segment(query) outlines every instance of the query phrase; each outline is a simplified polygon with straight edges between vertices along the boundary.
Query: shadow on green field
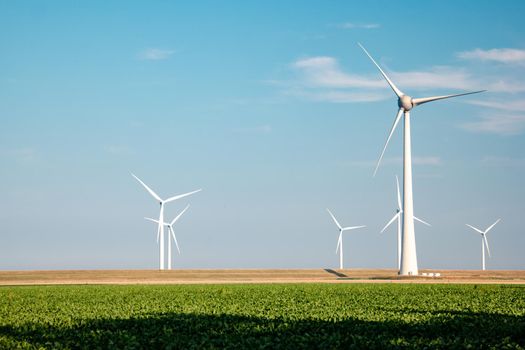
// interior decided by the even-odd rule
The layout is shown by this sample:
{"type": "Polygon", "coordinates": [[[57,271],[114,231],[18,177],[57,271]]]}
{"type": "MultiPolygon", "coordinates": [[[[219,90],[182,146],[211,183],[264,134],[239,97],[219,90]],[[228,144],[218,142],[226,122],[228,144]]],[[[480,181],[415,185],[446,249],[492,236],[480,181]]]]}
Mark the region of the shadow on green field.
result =
{"type": "Polygon", "coordinates": [[[264,348],[274,349],[282,348],[293,349],[376,348],[478,348],[503,347],[516,348],[525,347],[525,321],[524,317],[483,313],[451,312],[442,311],[423,323],[412,323],[401,321],[372,322],[351,318],[341,321],[295,320],[259,318],[230,315],[154,314],[148,317],[132,319],[106,319],[81,321],[74,327],[55,327],[29,323],[18,327],[0,326],[0,348],[30,348],[141,349],[178,349],[231,348],[243,349],[264,348]]]}

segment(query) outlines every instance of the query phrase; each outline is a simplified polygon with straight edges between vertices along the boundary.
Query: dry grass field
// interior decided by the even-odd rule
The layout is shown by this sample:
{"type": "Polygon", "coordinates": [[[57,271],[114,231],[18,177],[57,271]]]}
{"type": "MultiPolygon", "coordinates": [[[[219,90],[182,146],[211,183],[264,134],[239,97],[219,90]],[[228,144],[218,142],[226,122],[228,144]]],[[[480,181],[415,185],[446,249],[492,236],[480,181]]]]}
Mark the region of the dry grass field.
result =
{"type": "Polygon", "coordinates": [[[169,271],[149,270],[60,270],[30,271],[0,271],[0,285],[44,285],[67,284],[219,284],[242,283],[463,283],[486,284],[525,284],[525,270],[498,270],[490,271],[468,270],[421,270],[420,273],[440,272],[441,277],[401,277],[397,275],[397,271],[392,269],[347,269],[343,270],[321,269],[218,269],[216,270],[173,270],[169,271]]]}

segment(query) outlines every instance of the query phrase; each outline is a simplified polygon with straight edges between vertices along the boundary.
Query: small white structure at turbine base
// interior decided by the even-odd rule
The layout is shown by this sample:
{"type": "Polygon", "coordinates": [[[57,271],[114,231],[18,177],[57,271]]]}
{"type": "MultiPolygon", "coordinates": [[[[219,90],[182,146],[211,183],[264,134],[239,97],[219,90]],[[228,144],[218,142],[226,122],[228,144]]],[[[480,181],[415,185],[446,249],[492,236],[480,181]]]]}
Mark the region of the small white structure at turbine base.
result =
{"type": "Polygon", "coordinates": [[[495,222],[484,231],[483,231],[468,224],[465,225],[467,226],[479,233],[480,233],[481,237],[481,245],[482,265],[482,269],[484,272],[486,268],[485,263],[485,246],[489,257],[491,256],[487,238],[486,235],[501,219],[497,219],[496,222],[495,222]]]}
{"type": "Polygon", "coordinates": [[[367,227],[363,225],[359,226],[347,227],[342,227],[329,209],[327,209],[328,212],[337,226],[339,231],[338,243],[337,244],[336,251],[336,255],[339,250],[339,268],[342,269],[344,268],[343,259],[343,238],[342,233],[345,231],[357,229],[365,227],[367,227]]]}
{"type": "Polygon", "coordinates": [[[449,95],[438,96],[422,98],[413,98],[403,93],[390,79],[362,45],[358,44],[377,68],[397,97],[398,112],[397,113],[374,172],[375,176],[389,142],[402,116],[404,116],[403,141],[403,198],[402,233],[401,258],[399,273],[401,275],[418,275],[418,271],[414,225],[412,179],[411,133],[410,126],[410,111],[417,106],[426,103],[443,99],[483,92],[486,90],[449,95]]]}

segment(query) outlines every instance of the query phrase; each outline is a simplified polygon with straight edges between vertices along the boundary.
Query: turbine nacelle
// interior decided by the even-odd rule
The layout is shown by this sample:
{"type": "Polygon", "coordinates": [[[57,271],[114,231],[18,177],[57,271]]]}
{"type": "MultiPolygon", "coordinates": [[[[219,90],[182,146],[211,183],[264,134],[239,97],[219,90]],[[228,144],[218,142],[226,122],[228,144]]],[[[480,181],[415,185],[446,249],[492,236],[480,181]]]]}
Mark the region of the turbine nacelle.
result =
{"type": "Polygon", "coordinates": [[[402,95],[402,96],[398,98],[398,104],[399,108],[404,110],[405,111],[410,111],[414,106],[413,102],[411,97],[407,95],[402,95]]]}

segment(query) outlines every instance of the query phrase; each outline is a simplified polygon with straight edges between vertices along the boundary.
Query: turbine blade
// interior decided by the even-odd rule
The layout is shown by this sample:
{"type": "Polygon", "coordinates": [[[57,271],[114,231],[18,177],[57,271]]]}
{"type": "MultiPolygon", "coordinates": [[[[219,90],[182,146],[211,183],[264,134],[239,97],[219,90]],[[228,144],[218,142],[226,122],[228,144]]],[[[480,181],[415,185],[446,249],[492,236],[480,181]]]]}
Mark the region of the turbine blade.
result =
{"type": "Polygon", "coordinates": [[[173,225],[184,213],[190,206],[191,205],[187,205],[184,209],[178,216],[174,218],[170,224],[171,225],[173,225]]]}
{"type": "Polygon", "coordinates": [[[385,226],[380,232],[381,233],[383,233],[395,220],[397,218],[401,215],[400,214],[399,212],[395,214],[392,218],[385,226]]]}
{"type": "Polygon", "coordinates": [[[357,229],[366,227],[366,225],[360,225],[362,226],[358,226],[346,227],[342,229],[344,231],[357,229]]]}
{"type": "Polygon", "coordinates": [[[422,223],[426,225],[432,227],[430,226],[432,225],[427,222],[423,220],[418,218],[415,216],[413,216],[413,218],[421,223],[422,223]]]}
{"type": "Polygon", "coordinates": [[[486,236],[487,235],[483,235],[483,238],[485,245],[486,246],[489,257],[491,257],[490,251],[488,243],[486,236]]]}
{"type": "Polygon", "coordinates": [[[164,203],[166,203],[182,198],[198,192],[202,191],[202,189],[199,189],[197,190],[183,194],[171,197],[165,200],[164,203]]]}
{"type": "Polygon", "coordinates": [[[358,44],[379,70],[382,75],[385,79],[391,88],[397,96],[399,98],[404,95],[404,93],[398,89],[395,85],[384,72],[368,52],[359,42],[358,44]]]}
{"type": "Polygon", "coordinates": [[[157,235],[157,245],[159,243],[160,233],[160,225],[158,226],[157,235]]]}
{"type": "Polygon", "coordinates": [[[402,205],[401,200],[400,189],[399,185],[398,176],[396,175],[397,194],[397,198],[398,208],[401,212],[402,209],[402,205]]]}
{"type": "Polygon", "coordinates": [[[159,221],[148,217],[144,217],[144,219],[151,221],[158,224],[159,222],[159,221]]]}
{"type": "Polygon", "coordinates": [[[168,227],[173,238],[177,249],[180,256],[180,251],[178,243],[173,229],[171,225],[168,226],[168,227]]]}
{"type": "Polygon", "coordinates": [[[425,103],[434,101],[444,99],[461,96],[479,93],[487,91],[488,90],[478,90],[480,91],[476,91],[470,92],[457,94],[438,96],[422,98],[416,98],[412,99],[412,102],[414,107],[425,103]]]}
{"type": "Polygon", "coordinates": [[[142,181],[136,176],[132,173],[131,174],[146,190],[156,199],[160,202],[163,200],[150,188],[142,181]]]}
{"type": "Polygon", "coordinates": [[[485,230],[485,234],[489,232],[501,219],[499,219],[494,223],[490,226],[490,227],[485,230]]]}
{"type": "Polygon", "coordinates": [[[391,129],[388,137],[386,141],[383,149],[379,159],[375,168],[373,176],[375,176],[377,172],[379,166],[385,152],[388,144],[399,121],[403,112],[403,108],[400,108],[397,114],[391,129]]]}
{"type": "Polygon", "coordinates": [[[336,219],[335,217],[329,209],[327,208],[328,213],[329,213],[333,220],[336,224],[339,229],[342,230],[342,227],[336,219]]]}
{"type": "Polygon", "coordinates": [[[337,245],[336,250],[336,254],[337,254],[340,248],[341,243],[342,239],[342,231],[340,231],[340,232],[337,245]]]}
{"type": "Polygon", "coordinates": [[[484,234],[484,232],[468,224],[465,225],[467,226],[481,234],[484,234]]]}

